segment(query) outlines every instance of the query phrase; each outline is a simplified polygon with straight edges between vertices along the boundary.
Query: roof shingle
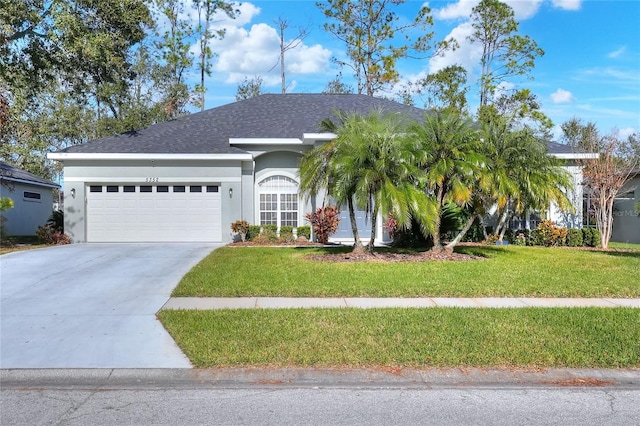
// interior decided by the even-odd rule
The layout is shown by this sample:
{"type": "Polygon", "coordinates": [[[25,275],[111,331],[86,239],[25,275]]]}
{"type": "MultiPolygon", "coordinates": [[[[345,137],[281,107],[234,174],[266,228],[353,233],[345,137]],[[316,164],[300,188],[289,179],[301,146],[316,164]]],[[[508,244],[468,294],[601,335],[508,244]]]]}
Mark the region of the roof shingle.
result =
{"type": "MultiPolygon", "coordinates": [[[[229,138],[302,138],[304,133],[315,133],[320,131],[320,123],[328,118],[335,118],[335,111],[350,113],[368,114],[373,110],[378,110],[403,113],[415,119],[421,120],[426,112],[422,109],[401,104],[390,100],[354,94],[264,94],[256,97],[185,116],[169,121],[152,125],[144,128],[66,148],[58,152],[75,153],[176,154],[230,154],[247,152],[229,144],[229,138]]],[[[549,153],[566,153],[575,152],[565,145],[549,142],[549,153]]]]}

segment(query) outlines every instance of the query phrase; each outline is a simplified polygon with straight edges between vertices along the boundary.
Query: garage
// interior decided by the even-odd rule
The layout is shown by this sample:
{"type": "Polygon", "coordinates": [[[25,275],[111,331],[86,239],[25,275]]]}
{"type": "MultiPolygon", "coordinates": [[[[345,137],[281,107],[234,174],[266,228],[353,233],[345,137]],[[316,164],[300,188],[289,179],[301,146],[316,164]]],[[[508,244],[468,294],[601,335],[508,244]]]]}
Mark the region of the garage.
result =
{"type": "Polygon", "coordinates": [[[86,188],[87,242],[218,242],[222,241],[221,222],[221,199],[219,185],[211,184],[177,184],[173,185],[161,184],[117,184],[89,184],[86,188]]]}

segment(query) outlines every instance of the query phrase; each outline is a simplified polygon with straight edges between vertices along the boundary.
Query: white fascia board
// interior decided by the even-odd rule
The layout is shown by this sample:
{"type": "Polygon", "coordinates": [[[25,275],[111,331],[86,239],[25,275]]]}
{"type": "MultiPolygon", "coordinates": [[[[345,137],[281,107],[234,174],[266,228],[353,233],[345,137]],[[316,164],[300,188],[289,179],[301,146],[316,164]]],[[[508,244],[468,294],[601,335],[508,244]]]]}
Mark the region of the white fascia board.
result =
{"type": "Polygon", "coordinates": [[[599,153],[550,153],[549,155],[556,158],[560,159],[571,160],[598,159],[599,157],[599,153]]]}
{"type": "Polygon", "coordinates": [[[304,133],[303,138],[305,142],[324,141],[330,141],[338,137],[335,133],[304,133]]]}
{"type": "Polygon", "coordinates": [[[248,153],[218,154],[172,154],[118,153],[48,153],[47,158],[60,161],[69,160],[235,160],[246,161],[253,160],[252,155],[248,153]]]}
{"type": "Polygon", "coordinates": [[[230,145],[300,145],[304,142],[298,138],[230,138],[229,141],[230,145]]]}
{"type": "Polygon", "coordinates": [[[51,188],[60,188],[60,185],[53,183],[55,184],[50,184],[33,181],[6,176],[2,176],[1,175],[0,180],[4,180],[13,182],[18,183],[26,184],[51,188]]]}

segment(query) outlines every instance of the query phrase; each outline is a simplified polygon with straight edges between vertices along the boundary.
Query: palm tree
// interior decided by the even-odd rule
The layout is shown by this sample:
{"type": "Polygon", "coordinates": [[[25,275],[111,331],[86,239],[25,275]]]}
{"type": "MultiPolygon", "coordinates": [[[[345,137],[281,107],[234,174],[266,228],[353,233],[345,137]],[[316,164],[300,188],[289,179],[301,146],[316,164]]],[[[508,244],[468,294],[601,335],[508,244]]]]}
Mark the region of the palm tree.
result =
{"type": "Polygon", "coordinates": [[[502,239],[506,230],[508,221],[513,214],[525,212],[529,210],[546,210],[553,201],[562,209],[570,208],[571,203],[563,191],[572,188],[571,175],[561,167],[558,160],[548,155],[545,144],[535,137],[529,128],[513,131],[504,123],[493,123],[483,128],[483,147],[487,162],[488,180],[483,199],[485,210],[490,203],[498,206],[499,220],[495,231],[502,239]]]}
{"type": "Polygon", "coordinates": [[[427,195],[421,189],[420,179],[424,180],[424,172],[417,167],[416,154],[417,146],[407,133],[408,122],[404,116],[374,111],[369,115],[347,114],[341,116],[342,124],[335,129],[337,137],[328,148],[316,148],[314,153],[308,153],[301,164],[301,190],[309,194],[319,193],[315,186],[326,188],[327,193],[339,202],[348,203],[355,243],[354,251],[361,249],[355,221],[355,208],[364,209],[371,222],[372,230],[367,248],[367,252],[373,252],[378,214],[386,215],[392,214],[401,227],[411,227],[411,218],[415,218],[425,233],[431,230],[435,208],[427,195]],[[314,172],[319,173],[316,177],[306,175],[314,172]]]}
{"type": "MultiPolygon", "coordinates": [[[[309,151],[302,157],[299,167],[300,184],[299,189],[300,193],[308,199],[316,196],[320,193],[324,193],[323,207],[326,196],[330,195],[338,205],[347,205],[354,241],[354,251],[364,251],[359,235],[356,219],[353,195],[353,188],[335,188],[335,172],[332,168],[338,140],[334,139],[309,151]]],[[[326,132],[336,133],[341,126],[326,118],[320,125],[320,129],[326,132]]],[[[346,116],[337,110],[336,114],[342,124],[346,116]]]]}
{"type": "MultiPolygon", "coordinates": [[[[469,118],[453,113],[438,113],[433,115],[426,115],[424,121],[413,125],[410,132],[419,147],[420,157],[417,162],[424,170],[426,181],[426,191],[435,199],[436,211],[435,221],[432,234],[435,251],[441,251],[445,249],[442,245],[440,237],[441,232],[440,228],[442,211],[448,203],[463,205],[472,201],[473,194],[472,189],[481,174],[481,166],[486,162],[480,151],[480,141],[478,133],[473,126],[469,118]]],[[[451,250],[452,246],[447,246],[446,250],[451,250]]]]}

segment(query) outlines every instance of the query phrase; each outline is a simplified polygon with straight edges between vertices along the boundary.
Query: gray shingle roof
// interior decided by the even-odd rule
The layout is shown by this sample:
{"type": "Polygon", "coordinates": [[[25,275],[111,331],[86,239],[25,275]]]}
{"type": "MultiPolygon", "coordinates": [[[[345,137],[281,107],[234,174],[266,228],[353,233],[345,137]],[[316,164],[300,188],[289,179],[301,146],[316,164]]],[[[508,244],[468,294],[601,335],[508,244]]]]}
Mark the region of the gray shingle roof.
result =
{"type": "MultiPolygon", "coordinates": [[[[319,124],[327,118],[335,118],[334,111],[340,111],[365,115],[376,109],[404,113],[415,119],[423,119],[425,110],[401,104],[393,101],[364,95],[349,94],[265,94],[256,97],[185,116],[137,130],[66,148],[59,152],[76,153],[112,153],[187,154],[246,153],[241,149],[229,145],[229,138],[302,138],[304,133],[315,133],[320,131],[319,124]]],[[[575,152],[565,145],[549,142],[549,153],[568,153],[575,152]]]]}
{"type": "Polygon", "coordinates": [[[8,164],[4,162],[0,161],[0,179],[13,180],[18,180],[31,182],[35,184],[40,184],[45,186],[54,187],[59,187],[59,185],[46,179],[40,177],[31,173],[8,164]]]}
{"type": "Polygon", "coordinates": [[[374,109],[405,112],[418,119],[422,118],[424,110],[404,105],[388,100],[362,95],[316,94],[265,94],[256,97],[185,116],[138,130],[96,140],[85,144],[69,147],[59,152],[78,153],[225,153],[244,153],[245,151],[229,145],[229,138],[302,138],[304,133],[314,133],[320,131],[319,125],[323,120],[332,117],[335,110],[367,114],[374,109]]]}

